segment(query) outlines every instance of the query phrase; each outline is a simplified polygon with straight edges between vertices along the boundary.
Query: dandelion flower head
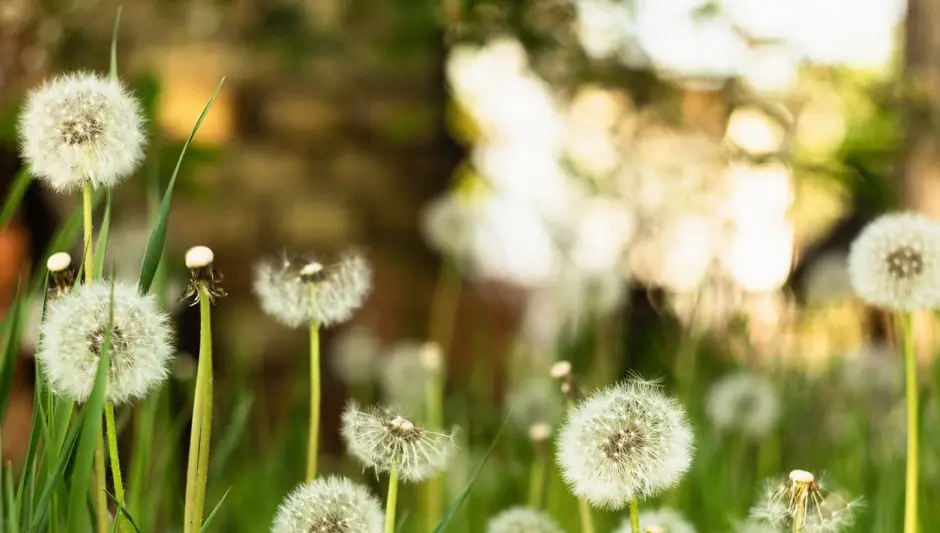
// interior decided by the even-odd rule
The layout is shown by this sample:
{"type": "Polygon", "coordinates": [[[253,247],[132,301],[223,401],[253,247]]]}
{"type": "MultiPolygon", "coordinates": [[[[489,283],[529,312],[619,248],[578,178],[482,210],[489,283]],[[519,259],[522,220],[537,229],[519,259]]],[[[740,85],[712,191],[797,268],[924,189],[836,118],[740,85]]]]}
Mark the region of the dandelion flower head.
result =
{"type": "Polygon", "coordinates": [[[587,500],[596,507],[615,509],[623,508],[632,498],[652,496],[675,485],[690,466],[693,446],[693,437],[684,411],[677,401],[664,395],[660,387],[652,382],[634,379],[605,389],[582,401],[568,416],[559,433],[557,460],[564,478],[576,495],[587,500]]]}
{"type": "Polygon", "coordinates": [[[313,480],[298,487],[282,502],[277,511],[271,529],[271,533],[381,533],[385,524],[381,504],[365,487],[341,477],[329,477],[313,480]]]}
{"type": "Polygon", "coordinates": [[[914,212],[884,215],[870,223],[860,234],[852,244],[849,257],[849,273],[852,286],[857,295],[870,304],[887,309],[906,311],[934,308],[940,303],[940,224],[914,212]]]}
{"type": "Polygon", "coordinates": [[[167,315],[160,311],[152,297],[140,295],[134,286],[121,282],[113,282],[113,322],[111,322],[112,282],[99,281],[88,285],[83,285],[57,299],[48,306],[37,357],[54,392],[81,402],[88,398],[93,387],[99,359],[110,322],[111,328],[107,399],[116,404],[122,404],[145,395],[168,376],[167,368],[172,355],[172,336],[167,315]]]}
{"type": "MultiPolygon", "coordinates": [[[[644,511],[639,514],[639,522],[640,530],[638,533],[695,533],[695,528],[678,511],[665,507],[656,510],[644,511]]],[[[615,533],[637,533],[633,531],[629,516],[622,523],[615,533]]]]}
{"type": "Polygon", "coordinates": [[[490,533],[564,533],[560,526],[544,512],[522,507],[516,507],[505,510],[489,520],[486,531],[490,533]]]}
{"type": "Polygon", "coordinates": [[[264,311],[289,327],[297,327],[312,321],[322,326],[328,326],[348,320],[354,311],[360,307],[371,289],[372,283],[371,269],[365,258],[355,251],[341,256],[337,262],[326,264],[311,260],[282,259],[262,262],[257,266],[254,287],[264,311]]]}
{"type": "Polygon", "coordinates": [[[411,421],[391,409],[371,408],[361,409],[357,404],[350,404],[342,414],[341,433],[350,453],[357,458],[367,467],[374,468],[377,473],[387,472],[397,468],[402,479],[415,482],[423,480],[444,469],[454,446],[453,435],[446,433],[434,432],[418,427],[411,421]]]}
{"type": "Polygon", "coordinates": [[[771,382],[764,376],[749,372],[740,372],[723,377],[715,383],[708,392],[705,408],[710,422],[720,431],[736,431],[753,438],[761,438],[775,427],[780,417],[781,405],[778,393],[771,382]]]}
{"type": "Polygon", "coordinates": [[[121,83],[92,73],[78,72],[56,77],[28,95],[19,123],[19,134],[22,153],[34,174],[42,179],[54,190],[64,192],[79,190],[87,181],[95,188],[115,185],[134,171],[142,159],[145,140],[139,104],[121,83]]]}
{"type": "Polygon", "coordinates": [[[773,481],[769,482],[760,503],[751,510],[751,517],[762,521],[774,527],[790,529],[796,526],[806,533],[836,533],[852,526],[862,504],[860,499],[850,500],[840,493],[828,491],[822,482],[817,482],[813,474],[802,470],[795,470],[783,481],[773,481]]]}

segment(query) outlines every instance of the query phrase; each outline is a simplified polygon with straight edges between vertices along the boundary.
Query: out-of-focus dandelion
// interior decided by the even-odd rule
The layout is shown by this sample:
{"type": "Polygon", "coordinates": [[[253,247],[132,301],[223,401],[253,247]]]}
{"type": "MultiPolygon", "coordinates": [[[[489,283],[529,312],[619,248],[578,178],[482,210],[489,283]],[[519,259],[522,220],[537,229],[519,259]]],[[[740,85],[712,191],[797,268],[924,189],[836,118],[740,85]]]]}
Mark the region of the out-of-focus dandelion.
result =
{"type": "Polygon", "coordinates": [[[422,356],[424,343],[414,340],[408,340],[399,342],[391,346],[378,362],[378,378],[384,401],[389,404],[397,405],[411,412],[422,412],[424,409],[426,385],[431,376],[432,370],[426,363],[422,356]]]}
{"type": "Polygon", "coordinates": [[[934,308],[940,303],[940,224],[921,215],[913,213],[895,213],[881,216],[866,227],[851,245],[848,266],[852,286],[857,294],[869,304],[892,310],[909,311],[934,308]]]}
{"type": "Polygon", "coordinates": [[[333,370],[346,385],[353,387],[365,386],[373,382],[375,375],[374,368],[377,363],[381,345],[380,341],[370,328],[360,325],[353,325],[341,333],[334,342],[330,355],[330,359],[333,370]]]}
{"type": "Polygon", "coordinates": [[[432,200],[423,208],[421,215],[421,227],[423,235],[430,247],[460,263],[467,260],[473,241],[476,224],[479,218],[479,208],[470,201],[454,193],[450,193],[432,200]]]}
{"type": "Polygon", "coordinates": [[[851,396],[853,400],[889,400],[893,402],[899,398],[902,390],[904,377],[896,349],[886,344],[874,343],[869,343],[863,345],[856,350],[847,354],[838,360],[836,368],[836,379],[841,388],[851,396]]]}
{"type": "Polygon", "coordinates": [[[394,532],[399,477],[407,481],[418,482],[429,478],[445,468],[449,456],[453,450],[454,440],[452,434],[429,431],[419,427],[409,420],[389,409],[373,408],[361,409],[353,402],[347,407],[342,416],[341,433],[349,452],[363,463],[365,467],[372,468],[378,473],[388,472],[390,477],[386,508],[386,533],[394,532]]]}
{"type": "Polygon", "coordinates": [[[32,172],[43,180],[56,191],[67,192],[78,190],[87,184],[95,188],[115,185],[134,171],[142,159],[145,140],[139,104],[120,82],[88,72],[77,72],[58,76],[29,94],[19,120],[19,133],[22,152],[32,172]]]}
{"type": "Polygon", "coordinates": [[[615,533],[695,533],[695,529],[682,514],[675,510],[667,507],[664,507],[656,510],[646,511],[639,513],[639,532],[634,532],[632,525],[629,518],[624,520],[615,533]]]}
{"type": "Polygon", "coordinates": [[[781,406],[779,395],[772,383],[764,376],[749,372],[740,372],[723,377],[711,386],[706,399],[705,410],[713,426],[720,431],[737,431],[751,438],[760,439],[769,433],[779,421],[781,406]]]}
{"type": "Polygon", "coordinates": [[[744,521],[736,521],[733,525],[733,533],[780,533],[779,529],[764,522],[762,522],[756,519],[749,519],[744,521]]]}
{"type": "Polygon", "coordinates": [[[563,477],[577,496],[588,499],[594,506],[610,509],[619,509],[638,499],[655,495],[675,485],[691,465],[693,436],[684,411],[677,401],[664,395],[660,387],[652,382],[634,379],[602,390],[581,402],[568,416],[559,433],[557,458],[563,477]]]}
{"type": "Polygon", "coordinates": [[[564,412],[564,405],[562,396],[558,393],[558,386],[550,380],[543,378],[531,378],[524,381],[510,391],[507,400],[507,407],[509,411],[510,420],[518,427],[526,430],[535,424],[547,424],[551,426],[560,421],[564,412]]]}
{"type": "Polygon", "coordinates": [[[562,528],[551,518],[543,512],[523,507],[515,507],[503,511],[491,519],[487,525],[486,533],[563,533],[562,528]]]}
{"type": "Polygon", "coordinates": [[[302,484],[289,494],[279,506],[271,527],[271,533],[311,533],[330,532],[383,533],[383,516],[380,501],[364,487],[345,478],[339,477],[326,477],[302,484]]]}
{"type": "Polygon", "coordinates": [[[152,297],[139,295],[135,287],[119,282],[96,282],[89,285],[83,285],[48,304],[42,330],[42,337],[36,355],[52,390],[58,394],[81,402],[85,401],[91,392],[100,355],[111,322],[107,400],[116,405],[125,404],[145,395],[168,377],[168,365],[173,352],[169,318],[158,309],[152,297]],[[113,323],[111,318],[112,285],[113,289],[113,323]]]}
{"type": "Polygon", "coordinates": [[[819,257],[807,266],[806,276],[803,282],[803,286],[807,301],[811,304],[827,304],[843,302],[853,297],[854,293],[849,275],[847,255],[843,253],[829,252],[819,257]]]}
{"type": "Polygon", "coordinates": [[[822,483],[817,481],[812,473],[802,470],[793,470],[784,481],[769,483],[760,504],[751,510],[751,517],[761,520],[775,527],[791,529],[795,532],[816,533],[836,533],[854,525],[858,511],[862,504],[860,499],[850,500],[840,493],[827,491],[822,483]]]}

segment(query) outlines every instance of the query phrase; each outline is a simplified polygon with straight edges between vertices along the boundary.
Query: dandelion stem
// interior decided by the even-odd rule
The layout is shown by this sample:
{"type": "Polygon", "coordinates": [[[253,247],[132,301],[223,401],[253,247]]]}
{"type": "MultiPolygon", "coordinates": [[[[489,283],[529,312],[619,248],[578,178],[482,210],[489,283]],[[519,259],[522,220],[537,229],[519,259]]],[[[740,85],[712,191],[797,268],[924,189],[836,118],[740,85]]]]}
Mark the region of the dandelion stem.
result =
{"type": "Polygon", "coordinates": [[[311,481],[315,478],[317,473],[321,396],[320,350],[319,341],[319,323],[313,319],[310,324],[310,397],[309,430],[307,457],[306,481],[311,481]]]}
{"type": "Polygon", "coordinates": [[[594,533],[594,529],[593,520],[590,507],[585,499],[581,498],[578,498],[580,520],[582,533],[594,533]]]}
{"type": "Polygon", "coordinates": [[[918,498],[918,441],[919,437],[918,426],[918,413],[917,372],[914,346],[912,313],[906,313],[902,316],[906,378],[907,430],[907,450],[904,533],[917,533],[918,527],[918,516],[917,512],[918,498]]]}
{"type": "Polygon", "coordinates": [[[184,533],[198,533],[201,527],[207,482],[209,447],[211,435],[212,387],[212,359],[210,297],[205,283],[200,282],[198,287],[200,310],[200,348],[197,369],[196,384],[187,471],[186,498],[184,516],[184,533]]]}
{"type": "Polygon", "coordinates": [[[105,464],[104,443],[103,436],[99,433],[97,438],[97,442],[95,458],[95,478],[93,484],[93,492],[95,495],[95,510],[97,533],[109,533],[109,515],[107,499],[107,485],[105,464]]]}
{"type": "Polygon", "coordinates": [[[630,511],[631,527],[631,531],[635,533],[640,533],[639,515],[639,511],[638,498],[634,497],[630,502],[630,511]]]}
{"type": "Polygon", "coordinates": [[[116,428],[113,402],[106,402],[105,410],[107,437],[115,499],[118,507],[116,514],[116,520],[119,524],[119,531],[131,531],[126,519],[126,504],[117,440],[116,428]]]}
{"type": "Polygon", "coordinates": [[[533,509],[539,509],[543,506],[544,498],[546,477],[548,464],[546,454],[542,446],[537,446],[535,452],[530,474],[529,499],[529,507],[533,509]]]}
{"type": "Polygon", "coordinates": [[[83,262],[84,278],[86,283],[91,283],[93,278],[93,258],[92,235],[93,228],[92,215],[92,187],[90,181],[86,180],[84,184],[83,191],[83,248],[84,252],[83,257],[83,262]]]}
{"type": "MultiPolygon", "coordinates": [[[[443,402],[442,377],[438,368],[429,372],[425,387],[426,405],[426,428],[436,431],[440,430],[443,424],[442,406],[443,402]]],[[[441,518],[441,473],[432,477],[424,484],[426,499],[424,507],[425,522],[427,531],[433,532],[441,518]]]]}
{"type": "Polygon", "coordinates": [[[395,533],[396,507],[397,503],[399,471],[397,465],[390,470],[386,507],[385,522],[385,533],[395,533]]]}

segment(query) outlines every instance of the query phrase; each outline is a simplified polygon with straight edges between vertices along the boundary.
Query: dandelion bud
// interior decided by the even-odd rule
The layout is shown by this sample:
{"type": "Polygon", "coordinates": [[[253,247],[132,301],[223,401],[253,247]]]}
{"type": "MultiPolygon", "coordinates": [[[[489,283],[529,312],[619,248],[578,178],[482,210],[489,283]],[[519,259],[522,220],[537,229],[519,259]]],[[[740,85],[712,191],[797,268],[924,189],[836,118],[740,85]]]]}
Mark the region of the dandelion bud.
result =
{"type": "Polygon", "coordinates": [[[515,507],[502,512],[490,520],[486,528],[487,533],[564,533],[561,527],[544,512],[522,507],[515,507]]]}
{"type": "Polygon", "coordinates": [[[354,310],[360,307],[371,289],[371,270],[365,259],[357,253],[347,253],[335,263],[325,264],[314,261],[265,261],[259,264],[256,270],[254,288],[264,311],[289,327],[297,327],[314,321],[323,327],[349,320],[354,310]]]}
{"type": "Polygon", "coordinates": [[[300,485],[279,506],[271,528],[271,533],[341,532],[382,533],[384,526],[384,519],[381,504],[366,488],[345,478],[339,477],[329,477],[319,479],[300,485]]]}
{"type": "Polygon", "coordinates": [[[633,499],[653,496],[677,484],[682,475],[690,468],[693,436],[684,411],[677,401],[664,395],[656,383],[633,380],[597,392],[573,409],[559,432],[557,458],[563,476],[576,496],[589,500],[596,507],[619,510],[633,499]]]}
{"type": "Polygon", "coordinates": [[[138,294],[136,287],[120,282],[99,282],[83,285],[58,299],[48,307],[37,357],[53,392],[80,402],[86,400],[93,388],[99,359],[111,323],[107,399],[114,404],[122,404],[145,395],[167,377],[167,367],[173,352],[168,317],[160,311],[152,297],[138,294]]]}
{"type": "Polygon", "coordinates": [[[47,269],[52,273],[59,273],[67,269],[71,264],[71,256],[66,252],[59,252],[50,256],[47,260],[47,269]]]}
{"type": "Polygon", "coordinates": [[[143,157],[144,134],[142,126],[143,121],[138,103],[119,82],[92,73],[78,72],[57,77],[29,94],[19,121],[19,134],[22,153],[32,172],[56,191],[65,192],[81,189],[87,181],[95,188],[115,185],[134,171],[143,157]]]}
{"type": "Polygon", "coordinates": [[[387,472],[396,467],[404,480],[417,482],[428,478],[445,467],[449,456],[453,449],[453,438],[451,434],[432,432],[416,426],[409,420],[388,409],[371,408],[361,409],[355,404],[350,404],[343,413],[341,433],[350,453],[359,459],[364,465],[375,469],[377,473],[387,472]]]}
{"type": "Polygon", "coordinates": [[[70,292],[75,280],[75,273],[71,266],[71,256],[65,252],[59,252],[50,256],[47,260],[46,266],[49,271],[56,298],[70,292]]]}
{"type": "Polygon", "coordinates": [[[919,214],[911,213],[898,213],[881,216],[868,225],[852,243],[848,263],[851,284],[857,295],[870,304],[892,310],[910,311],[935,308],[940,304],[940,224],[919,214]]]}
{"type": "Polygon", "coordinates": [[[740,372],[722,378],[711,387],[706,398],[706,413],[713,425],[720,431],[737,431],[751,438],[760,439],[769,433],[776,425],[780,416],[780,399],[772,384],[763,376],[747,372],[740,372]]]}
{"type": "Polygon", "coordinates": [[[192,305],[196,305],[204,292],[211,304],[217,299],[226,296],[227,292],[221,285],[222,276],[213,269],[214,252],[208,247],[200,245],[189,248],[185,255],[185,262],[190,271],[190,279],[182,300],[190,300],[192,305]]]}
{"type": "Polygon", "coordinates": [[[185,253],[185,261],[187,268],[194,270],[202,269],[211,266],[214,260],[214,252],[209,248],[201,245],[192,247],[185,253]]]}
{"type": "Polygon", "coordinates": [[[838,532],[850,527],[854,524],[857,512],[862,504],[860,499],[850,500],[841,494],[827,491],[823,483],[817,482],[813,473],[803,470],[794,470],[781,482],[769,482],[760,504],[751,510],[751,517],[761,520],[776,528],[804,530],[808,533],[825,532],[838,532]]]}
{"type": "Polygon", "coordinates": [[[639,514],[639,532],[634,532],[629,518],[625,519],[614,533],[696,533],[694,526],[685,519],[682,514],[671,508],[665,507],[660,509],[651,511],[644,511],[639,514]]]}
{"type": "Polygon", "coordinates": [[[528,432],[530,440],[537,444],[541,444],[547,441],[551,437],[552,429],[550,425],[543,423],[538,423],[531,425],[528,432]]]}

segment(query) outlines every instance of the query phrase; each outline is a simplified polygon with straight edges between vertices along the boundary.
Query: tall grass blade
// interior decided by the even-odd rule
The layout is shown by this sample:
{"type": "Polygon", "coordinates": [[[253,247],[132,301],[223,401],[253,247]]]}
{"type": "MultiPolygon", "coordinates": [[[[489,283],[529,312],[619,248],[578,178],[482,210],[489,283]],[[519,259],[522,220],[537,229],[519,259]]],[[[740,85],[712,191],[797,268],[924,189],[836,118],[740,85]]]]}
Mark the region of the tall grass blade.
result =
{"type": "Polygon", "coordinates": [[[16,175],[4,200],[3,206],[0,210],[0,229],[4,229],[12,218],[20,204],[32,180],[32,176],[27,168],[23,168],[16,175]]]}
{"type": "Polygon", "coordinates": [[[199,117],[181,151],[174,170],[162,199],[158,215],[149,237],[142,265],[138,286],[139,292],[143,294],[149,292],[163,253],[173,189],[184,157],[198,130],[222,87],[225,79],[223,76],[199,117]]]}
{"type": "Polygon", "coordinates": [[[119,5],[117,11],[112,33],[112,37],[110,49],[110,58],[109,75],[110,79],[116,81],[118,78],[118,69],[117,48],[121,16],[123,7],[119,5]]]}
{"type": "Polygon", "coordinates": [[[3,422],[6,408],[12,388],[15,368],[19,352],[19,342],[21,317],[23,304],[22,297],[17,294],[14,298],[9,314],[4,324],[5,334],[2,356],[0,360],[0,423],[3,422]]]}
{"type": "Polygon", "coordinates": [[[206,518],[203,523],[200,529],[200,533],[204,533],[208,531],[208,527],[211,523],[217,513],[226,499],[232,488],[226,489],[226,491],[206,518]]]}

